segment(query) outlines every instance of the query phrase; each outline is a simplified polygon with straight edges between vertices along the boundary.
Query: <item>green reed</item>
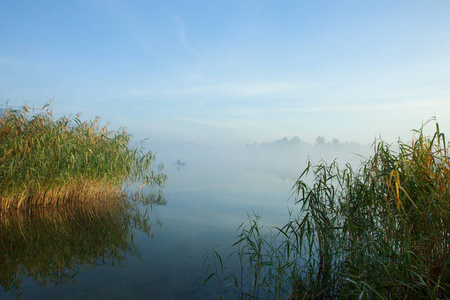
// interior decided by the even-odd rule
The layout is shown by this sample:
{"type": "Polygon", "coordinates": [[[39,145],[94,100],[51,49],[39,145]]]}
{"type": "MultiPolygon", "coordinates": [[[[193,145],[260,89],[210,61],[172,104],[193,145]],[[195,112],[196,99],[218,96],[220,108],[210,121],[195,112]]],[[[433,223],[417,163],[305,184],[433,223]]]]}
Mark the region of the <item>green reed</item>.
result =
{"type": "Polygon", "coordinates": [[[156,156],[150,151],[146,151],[141,147],[130,147],[131,135],[121,128],[116,132],[109,131],[106,125],[100,129],[99,118],[89,121],[81,121],[79,115],[54,120],[50,102],[42,108],[40,113],[31,116],[27,107],[16,111],[10,110],[0,117],[0,209],[18,208],[24,205],[53,205],[76,201],[85,201],[90,202],[122,195],[129,182],[139,182],[142,186],[161,187],[166,179],[165,175],[161,173],[162,165],[157,170],[152,166],[156,156]]]}
{"type": "Polygon", "coordinates": [[[413,131],[413,138],[411,143],[398,142],[398,151],[379,139],[374,142],[374,155],[355,170],[349,165],[341,169],[336,162],[329,164],[322,162],[315,165],[310,162],[294,186],[293,193],[300,210],[299,214],[291,217],[283,228],[267,228],[258,224],[258,217],[251,217],[241,231],[232,253],[225,262],[216,250],[206,258],[207,267],[216,266],[212,275],[207,268],[207,282],[214,274],[223,288],[223,294],[243,299],[334,299],[347,298],[370,299],[442,299],[450,297],[450,160],[444,135],[436,123],[436,131],[431,137],[424,135],[423,128],[413,131]],[[303,180],[311,175],[314,182],[310,186],[303,180]],[[229,265],[234,258],[237,266],[229,265]]]}

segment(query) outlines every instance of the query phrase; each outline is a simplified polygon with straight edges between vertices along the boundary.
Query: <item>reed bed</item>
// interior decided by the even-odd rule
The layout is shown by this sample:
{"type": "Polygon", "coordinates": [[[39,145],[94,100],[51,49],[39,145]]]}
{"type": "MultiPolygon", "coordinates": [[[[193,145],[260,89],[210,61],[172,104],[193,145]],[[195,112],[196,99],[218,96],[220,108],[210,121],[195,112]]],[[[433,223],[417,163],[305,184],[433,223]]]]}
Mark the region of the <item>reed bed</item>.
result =
{"type": "Polygon", "coordinates": [[[425,136],[423,128],[414,131],[411,143],[398,142],[398,150],[378,139],[374,144],[374,155],[355,170],[348,164],[342,170],[336,162],[314,164],[310,163],[293,187],[293,195],[300,208],[299,214],[291,217],[283,228],[269,228],[259,225],[258,216],[250,217],[248,222],[243,224],[232,254],[224,259],[216,249],[206,259],[206,281],[216,277],[223,289],[223,296],[233,295],[241,299],[338,299],[347,298],[370,299],[448,299],[450,295],[450,162],[448,154],[448,145],[436,122],[436,130],[433,136],[425,136]],[[313,183],[309,186],[304,180],[312,175],[313,183]]]}
{"type": "Polygon", "coordinates": [[[161,173],[162,165],[154,168],[155,155],[150,151],[145,151],[142,146],[131,147],[131,136],[122,128],[115,132],[109,131],[106,125],[100,129],[99,118],[89,121],[80,121],[80,115],[64,117],[54,121],[51,102],[44,106],[38,114],[30,115],[29,110],[26,106],[19,110],[10,110],[0,117],[0,210],[36,205],[53,206],[75,201],[86,202],[100,201],[117,197],[122,197],[130,183],[139,182],[141,187],[146,186],[154,188],[163,186],[167,176],[161,173]]]}

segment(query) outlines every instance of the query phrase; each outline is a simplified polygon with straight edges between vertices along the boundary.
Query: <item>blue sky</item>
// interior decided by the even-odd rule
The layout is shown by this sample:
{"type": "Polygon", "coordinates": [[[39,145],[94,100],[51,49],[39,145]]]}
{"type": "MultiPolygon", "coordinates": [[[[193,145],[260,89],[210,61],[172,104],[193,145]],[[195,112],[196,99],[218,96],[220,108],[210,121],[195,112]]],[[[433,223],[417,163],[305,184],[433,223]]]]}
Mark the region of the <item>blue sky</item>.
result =
{"type": "Polygon", "coordinates": [[[54,111],[59,116],[81,112],[86,120],[98,115],[115,129],[123,125],[139,139],[147,137],[156,142],[227,143],[251,143],[295,136],[312,143],[319,134],[329,140],[336,137],[342,141],[369,143],[378,135],[393,141],[400,135],[407,137],[410,130],[435,115],[443,131],[450,134],[450,1],[124,1],[91,0],[81,1],[14,1],[2,0],[0,6],[0,104],[20,106],[24,103],[39,106],[54,97],[54,111]]]}

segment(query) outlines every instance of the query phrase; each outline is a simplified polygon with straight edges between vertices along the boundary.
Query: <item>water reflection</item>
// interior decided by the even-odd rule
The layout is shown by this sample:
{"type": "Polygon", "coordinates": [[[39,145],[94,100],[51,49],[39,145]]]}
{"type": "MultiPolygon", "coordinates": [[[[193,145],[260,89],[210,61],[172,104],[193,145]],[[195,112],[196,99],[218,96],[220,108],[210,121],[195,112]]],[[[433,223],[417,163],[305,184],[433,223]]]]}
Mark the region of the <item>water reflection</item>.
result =
{"type": "Polygon", "coordinates": [[[120,265],[128,255],[139,256],[140,251],[133,240],[137,230],[151,237],[153,228],[163,225],[152,207],[165,204],[165,198],[160,194],[153,194],[144,197],[137,195],[132,198],[111,200],[107,202],[51,208],[45,207],[4,212],[0,212],[0,284],[5,292],[17,295],[22,295],[24,282],[30,282],[46,287],[52,287],[73,281],[82,270],[89,270],[99,265],[120,265]]]}

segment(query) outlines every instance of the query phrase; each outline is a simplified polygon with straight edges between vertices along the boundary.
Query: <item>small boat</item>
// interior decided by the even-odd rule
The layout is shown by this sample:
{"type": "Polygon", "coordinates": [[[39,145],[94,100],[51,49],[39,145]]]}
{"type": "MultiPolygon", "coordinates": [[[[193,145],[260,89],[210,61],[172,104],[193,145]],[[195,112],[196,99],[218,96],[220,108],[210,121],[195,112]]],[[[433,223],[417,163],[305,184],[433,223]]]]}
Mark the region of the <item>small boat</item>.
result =
{"type": "Polygon", "coordinates": [[[180,161],[182,160],[178,159],[176,164],[180,166],[183,166],[187,164],[187,163],[182,162],[180,161]]]}

